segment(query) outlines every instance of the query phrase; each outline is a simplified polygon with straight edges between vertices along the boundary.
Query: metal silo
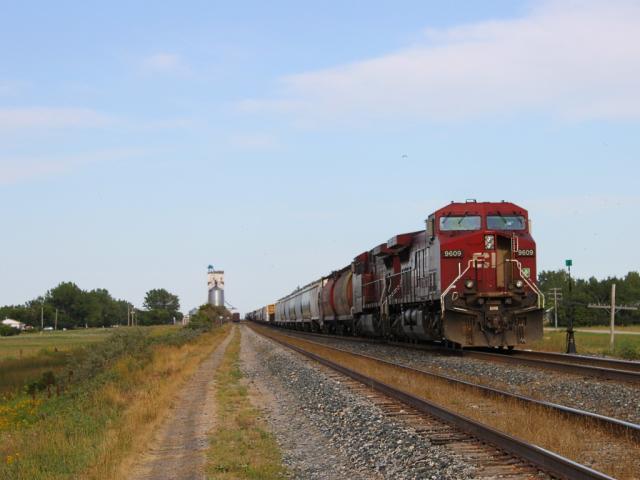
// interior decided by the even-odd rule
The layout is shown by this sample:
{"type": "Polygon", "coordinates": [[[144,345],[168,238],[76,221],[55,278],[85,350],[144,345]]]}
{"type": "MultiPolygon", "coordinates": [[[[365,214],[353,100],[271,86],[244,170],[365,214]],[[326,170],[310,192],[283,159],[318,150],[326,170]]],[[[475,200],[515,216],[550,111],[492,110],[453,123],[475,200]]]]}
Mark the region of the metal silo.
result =
{"type": "Polygon", "coordinates": [[[210,305],[217,306],[224,306],[224,290],[217,287],[213,287],[215,288],[210,289],[208,295],[208,301],[210,305]]]}
{"type": "Polygon", "coordinates": [[[208,269],[208,304],[215,306],[224,306],[224,271],[220,270],[215,270],[213,266],[209,264],[208,269]]]}

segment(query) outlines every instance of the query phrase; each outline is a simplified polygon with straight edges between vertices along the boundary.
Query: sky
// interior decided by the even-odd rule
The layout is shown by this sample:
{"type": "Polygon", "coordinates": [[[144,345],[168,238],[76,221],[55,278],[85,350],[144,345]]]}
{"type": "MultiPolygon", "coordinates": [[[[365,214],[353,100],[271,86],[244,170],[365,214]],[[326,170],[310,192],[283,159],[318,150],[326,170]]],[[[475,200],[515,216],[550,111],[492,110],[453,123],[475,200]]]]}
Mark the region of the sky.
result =
{"type": "Polygon", "coordinates": [[[206,266],[225,270],[227,301],[244,312],[271,302],[295,288],[349,263],[354,256],[399,233],[421,229],[427,215],[453,200],[512,201],[530,210],[540,269],[559,269],[571,257],[575,276],[602,278],[640,269],[640,160],[640,2],[627,0],[471,1],[257,1],[103,2],[2,2],[0,21],[0,269],[0,304],[21,304],[66,280],[86,289],[102,288],[141,307],[146,290],[163,287],[179,296],[183,312],[206,302],[206,266]]]}

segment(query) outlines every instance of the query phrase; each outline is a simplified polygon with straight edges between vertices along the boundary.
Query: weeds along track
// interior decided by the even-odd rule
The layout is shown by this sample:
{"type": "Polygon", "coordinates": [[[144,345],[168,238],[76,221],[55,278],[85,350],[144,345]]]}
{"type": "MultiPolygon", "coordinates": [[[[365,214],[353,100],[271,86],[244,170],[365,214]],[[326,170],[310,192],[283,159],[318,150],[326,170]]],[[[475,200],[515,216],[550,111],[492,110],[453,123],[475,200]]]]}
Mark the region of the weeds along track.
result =
{"type": "Polygon", "coordinates": [[[254,327],[256,331],[410,406],[423,413],[434,417],[482,441],[486,442],[555,476],[574,479],[587,478],[635,478],[640,468],[640,427],[630,423],[517,395],[392,363],[365,355],[351,352],[264,327],[254,327]]]}
{"type": "Polygon", "coordinates": [[[362,337],[331,335],[293,330],[292,334],[365,343],[380,343],[405,348],[428,351],[432,352],[511,364],[515,365],[536,367],[584,376],[631,383],[640,384],[640,362],[598,357],[535,351],[529,350],[509,350],[467,349],[461,350],[445,348],[434,344],[422,343],[412,343],[396,341],[387,341],[362,337]]]}
{"type": "Polygon", "coordinates": [[[640,384],[640,362],[629,361],[567,354],[521,350],[504,351],[499,353],[476,350],[463,350],[461,354],[467,357],[532,366],[581,375],[611,380],[629,382],[640,384]]]}

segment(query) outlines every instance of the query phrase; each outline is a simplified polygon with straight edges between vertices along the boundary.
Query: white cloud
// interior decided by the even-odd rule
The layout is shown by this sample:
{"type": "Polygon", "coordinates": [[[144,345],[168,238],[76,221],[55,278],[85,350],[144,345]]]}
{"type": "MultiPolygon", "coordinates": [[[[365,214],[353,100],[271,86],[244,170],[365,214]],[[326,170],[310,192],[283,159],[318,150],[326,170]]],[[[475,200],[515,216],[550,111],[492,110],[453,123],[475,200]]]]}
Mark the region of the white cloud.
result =
{"type": "Polygon", "coordinates": [[[277,139],[274,135],[265,133],[252,133],[248,134],[244,134],[234,135],[230,138],[230,142],[233,147],[238,149],[255,150],[271,150],[279,147],[279,143],[277,139]]]}
{"type": "Polygon", "coordinates": [[[35,157],[0,158],[0,185],[10,185],[42,177],[66,173],[93,163],[126,158],[131,158],[148,154],[150,150],[130,148],[128,149],[117,149],[103,150],[63,156],[35,157]]]}
{"type": "Polygon", "coordinates": [[[22,161],[9,161],[0,163],[0,185],[5,185],[14,184],[35,177],[45,176],[62,172],[71,167],[67,163],[60,161],[32,161],[24,160],[22,161]]]}
{"type": "Polygon", "coordinates": [[[143,118],[128,118],[104,114],[95,110],[84,108],[21,107],[19,108],[0,108],[0,133],[12,133],[18,130],[55,129],[80,128],[95,128],[111,126],[129,130],[159,130],[192,127],[198,123],[196,119],[187,117],[165,118],[154,118],[150,120],[143,118]]]}
{"type": "Polygon", "coordinates": [[[182,60],[178,55],[169,53],[156,53],[145,58],[142,63],[143,70],[150,72],[173,73],[186,73],[188,69],[184,64],[182,60]]]}
{"type": "Polygon", "coordinates": [[[104,126],[112,121],[109,117],[94,110],[83,108],[59,108],[37,107],[29,107],[25,108],[0,108],[0,130],[32,128],[56,128],[79,127],[97,127],[104,126]]]}
{"type": "Polygon", "coordinates": [[[591,1],[557,0],[544,2],[520,19],[488,21],[442,30],[428,30],[423,42],[390,54],[318,71],[296,74],[281,79],[279,95],[264,100],[252,99],[241,102],[239,106],[242,110],[292,113],[305,122],[362,120],[398,116],[437,120],[454,120],[480,116],[525,113],[543,113],[556,117],[574,119],[640,119],[640,3],[628,0],[591,1]]]}

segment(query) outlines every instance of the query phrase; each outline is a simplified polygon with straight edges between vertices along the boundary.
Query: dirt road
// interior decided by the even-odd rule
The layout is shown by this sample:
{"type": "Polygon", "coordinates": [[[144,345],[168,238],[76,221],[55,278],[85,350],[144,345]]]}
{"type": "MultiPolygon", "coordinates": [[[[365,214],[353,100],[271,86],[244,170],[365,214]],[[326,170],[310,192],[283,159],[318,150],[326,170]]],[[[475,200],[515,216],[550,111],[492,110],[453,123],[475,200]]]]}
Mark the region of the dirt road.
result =
{"type": "Polygon", "coordinates": [[[197,480],[204,479],[205,453],[209,446],[208,435],[215,423],[215,373],[221,362],[225,350],[233,335],[234,328],[230,333],[209,357],[203,361],[194,374],[186,383],[173,403],[166,420],[154,435],[148,449],[135,463],[127,478],[134,480],[161,480],[166,479],[197,480]]]}

